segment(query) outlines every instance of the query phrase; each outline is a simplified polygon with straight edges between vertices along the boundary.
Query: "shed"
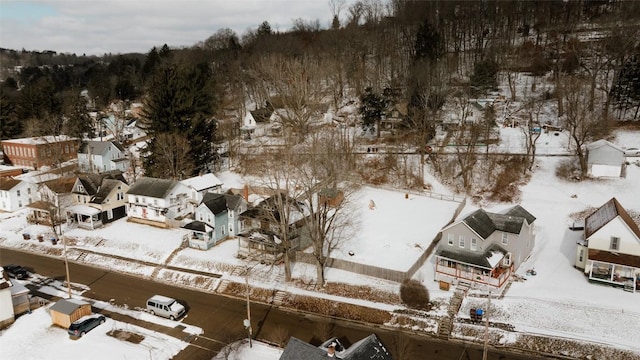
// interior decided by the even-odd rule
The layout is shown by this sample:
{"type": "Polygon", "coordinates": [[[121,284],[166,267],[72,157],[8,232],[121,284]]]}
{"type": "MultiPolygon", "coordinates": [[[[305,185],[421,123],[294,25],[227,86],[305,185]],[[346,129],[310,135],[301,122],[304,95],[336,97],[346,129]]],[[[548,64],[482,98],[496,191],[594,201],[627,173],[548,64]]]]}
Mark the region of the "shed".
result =
{"type": "Polygon", "coordinates": [[[625,159],[624,150],[617,146],[605,140],[601,139],[587,145],[587,158],[588,172],[591,176],[598,177],[621,177],[623,174],[625,159]]]}
{"type": "Polygon", "coordinates": [[[52,323],[65,328],[69,328],[70,324],[75,321],[84,316],[92,314],[91,305],[84,301],[76,299],[64,299],[60,300],[50,307],[49,312],[52,319],[52,323]]]}

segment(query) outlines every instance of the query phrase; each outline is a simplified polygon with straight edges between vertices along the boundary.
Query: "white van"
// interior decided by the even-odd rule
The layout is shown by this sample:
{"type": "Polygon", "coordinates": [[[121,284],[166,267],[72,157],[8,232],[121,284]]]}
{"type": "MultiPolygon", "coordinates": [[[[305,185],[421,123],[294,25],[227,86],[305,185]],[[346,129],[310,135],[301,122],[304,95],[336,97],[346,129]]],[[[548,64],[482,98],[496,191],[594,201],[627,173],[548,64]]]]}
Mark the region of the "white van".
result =
{"type": "Polygon", "coordinates": [[[157,315],[169,318],[169,319],[174,320],[182,316],[185,312],[185,307],[174,299],[167,297],[159,295],[155,295],[146,301],[146,309],[153,315],[157,315]]]}

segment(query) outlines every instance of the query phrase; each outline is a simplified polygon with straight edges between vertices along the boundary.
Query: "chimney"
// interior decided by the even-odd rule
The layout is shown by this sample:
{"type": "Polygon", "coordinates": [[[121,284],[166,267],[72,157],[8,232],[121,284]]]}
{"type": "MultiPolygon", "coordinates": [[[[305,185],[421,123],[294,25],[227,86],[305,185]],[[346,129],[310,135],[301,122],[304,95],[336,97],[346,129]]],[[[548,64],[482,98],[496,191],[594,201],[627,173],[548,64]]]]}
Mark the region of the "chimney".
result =
{"type": "Polygon", "coordinates": [[[245,201],[249,202],[249,189],[247,184],[245,184],[244,187],[243,191],[243,195],[245,199],[245,201]]]}

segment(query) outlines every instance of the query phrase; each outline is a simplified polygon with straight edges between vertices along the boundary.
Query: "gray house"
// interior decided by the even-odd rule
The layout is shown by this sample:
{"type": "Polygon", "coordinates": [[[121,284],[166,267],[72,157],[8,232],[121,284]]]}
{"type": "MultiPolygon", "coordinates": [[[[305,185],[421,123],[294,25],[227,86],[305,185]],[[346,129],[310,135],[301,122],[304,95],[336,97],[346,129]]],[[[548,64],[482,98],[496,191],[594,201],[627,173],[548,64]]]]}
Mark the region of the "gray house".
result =
{"type": "Polygon", "coordinates": [[[587,145],[587,156],[588,174],[594,177],[621,177],[624,175],[625,163],[625,154],[623,149],[605,140],[601,139],[587,145]]]}
{"type": "Polygon", "coordinates": [[[244,198],[238,195],[210,193],[206,193],[202,201],[195,211],[195,221],[188,223],[182,227],[191,231],[188,239],[190,247],[206,250],[210,248],[223,239],[234,236],[241,231],[240,214],[247,209],[247,204],[244,198]]]}
{"type": "Polygon", "coordinates": [[[86,172],[102,172],[114,170],[119,170],[125,173],[129,168],[129,160],[126,156],[124,147],[115,141],[89,141],[82,144],[78,153],[78,165],[81,171],[86,172]]]}
{"type": "Polygon", "coordinates": [[[502,213],[491,213],[480,209],[442,229],[442,235],[436,254],[436,265],[435,280],[451,284],[461,281],[467,282],[473,287],[488,289],[502,288],[512,274],[530,254],[535,244],[535,237],[533,224],[535,217],[523,208],[517,205],[502,213]]]}

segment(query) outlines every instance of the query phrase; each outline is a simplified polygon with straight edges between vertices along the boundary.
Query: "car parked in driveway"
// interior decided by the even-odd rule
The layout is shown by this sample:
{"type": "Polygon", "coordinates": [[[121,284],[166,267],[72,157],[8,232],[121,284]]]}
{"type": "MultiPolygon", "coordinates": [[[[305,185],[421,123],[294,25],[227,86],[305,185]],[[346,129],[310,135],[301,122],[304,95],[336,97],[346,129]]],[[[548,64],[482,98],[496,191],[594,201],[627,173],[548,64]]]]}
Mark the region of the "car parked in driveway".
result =
{"type": "Polygon", "coordinates": [[[10,277],[18,279],[25,279],[29,277],[29,273],[28,270],[18,265],[11,264],[3,266],[4,271],[7,272],[10,277]]]}
{"type": "Polygon", "coordinates": [[[100,314],[93,314],[91,315],[84,316],[77,320],[72,323],[68,329],[68,332],[70,336],[78,338],[84,336],[88,332],[99,325],[103,324],[106,320],[105,316],[100,314]]]}
{"type": "Polygon", "coordinates": [[[640,156],[640,149],[632,147],[625,150],[625,156],[640,156]]]}

